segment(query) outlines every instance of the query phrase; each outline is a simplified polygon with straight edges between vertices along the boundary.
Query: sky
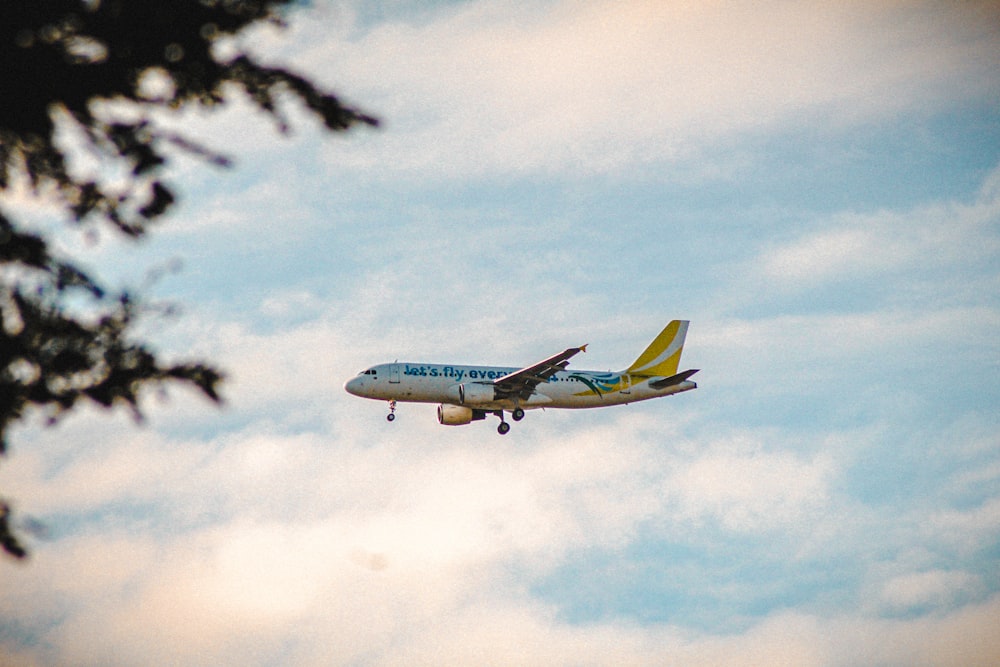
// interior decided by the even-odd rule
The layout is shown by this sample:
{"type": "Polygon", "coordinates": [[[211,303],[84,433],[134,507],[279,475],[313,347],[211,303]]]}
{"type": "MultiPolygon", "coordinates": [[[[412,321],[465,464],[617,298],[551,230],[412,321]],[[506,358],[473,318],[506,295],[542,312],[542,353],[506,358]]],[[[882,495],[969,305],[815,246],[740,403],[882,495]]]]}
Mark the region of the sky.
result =
{"type": "MultiPolygon", "coordinates": [[[[174,664],[193,665],[994,665],[1000,663],[1000,144],[1000,9],[994,2],[584,2],[314,2],[289,15],[289,27],[245,34],[243,44],[269,62],[291,66],[382,119],[383,127],[332,136],[289,100],[290,134],[235,95],[222,111],[159,118],[235,159],[232,170],[177,156],[166,174],[184,198],[160,229],[138,245],[105,233],[97,245],[60,231],[62,250],[117,286],[145,285],[152,306],[144,330],[169,359],[212,359],[228,373],[221,410],[181,387],[147,395],[141,424],[124,411],[81,410],[47,429],[37,417],[16,427],[0,471],[0,487],[31,526],[29,561],[0,560],[0,663],[14,667],[174,664]],[[370,364],[399,360],[520,366],[587,342],[570,368],[623,368],[674,318],[691,320],[681,368],[700,368],[696,392],[597,411],[533,411],[501,437],[493,419],[460,427],[439,426],[432,405],[402,404],[389,424],[386,404],[346,395],[342,383],[370,364]]],[[[56,224],[43,204],[23,195],[4,203],[38,224],[56,224]]]]}

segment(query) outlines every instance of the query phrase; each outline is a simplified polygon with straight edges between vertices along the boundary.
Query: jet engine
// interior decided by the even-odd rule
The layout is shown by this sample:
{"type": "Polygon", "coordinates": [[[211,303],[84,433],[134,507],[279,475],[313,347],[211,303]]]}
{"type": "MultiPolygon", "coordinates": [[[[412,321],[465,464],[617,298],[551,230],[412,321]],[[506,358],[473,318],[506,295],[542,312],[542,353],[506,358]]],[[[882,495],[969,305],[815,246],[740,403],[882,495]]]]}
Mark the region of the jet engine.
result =
{"type": "Polygon", "coordinates": [[[458,390],[459,402],[463,405],[473,405],[493,402],[496,398],[493,384],[467,383],[463,383],[458,386],[458,390]]]}
{"type": "Polygon", "coordinates": [[[474,420],[480,420],[485,418],[485,412],[467,407],[448,404],[440,404],[437,410],[438,420],[441,425],[463,425],[468,424],[474,420]]]}

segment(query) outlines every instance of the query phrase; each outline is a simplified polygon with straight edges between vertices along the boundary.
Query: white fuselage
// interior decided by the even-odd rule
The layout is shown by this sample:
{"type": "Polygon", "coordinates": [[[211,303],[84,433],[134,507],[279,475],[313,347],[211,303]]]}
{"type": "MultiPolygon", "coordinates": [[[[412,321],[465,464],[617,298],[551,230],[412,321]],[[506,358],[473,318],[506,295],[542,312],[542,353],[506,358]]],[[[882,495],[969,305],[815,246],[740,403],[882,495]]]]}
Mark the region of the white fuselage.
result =
{"type": "Polygon", "coordinates": [[[347,382],[344,387],[350,394],[378,400],[464,405],[483,410],[504,410],[540,408],[558,408],[579,409],[618,405],[660,397],[695,389],[697,383],[685,381],[657,390],[648,385],[657,377],[633,376],[623,372],[575,371],[561,371],[539,384],[528,400],[507,399],[498,401],[476,398],[489,393],[474,390],[486,389],[493,381],[520,370],[512,367],[474,366],[398,362],[373,366],[347,382]]]}

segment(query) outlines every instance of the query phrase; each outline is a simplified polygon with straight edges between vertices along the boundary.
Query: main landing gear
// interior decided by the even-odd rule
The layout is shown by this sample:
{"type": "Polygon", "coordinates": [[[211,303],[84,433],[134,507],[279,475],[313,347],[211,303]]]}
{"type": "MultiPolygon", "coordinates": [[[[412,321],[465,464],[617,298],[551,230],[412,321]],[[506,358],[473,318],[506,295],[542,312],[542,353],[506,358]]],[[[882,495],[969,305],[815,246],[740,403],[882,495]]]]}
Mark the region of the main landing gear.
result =
{"type": "Polygon", "coordinates": [[[389,400],[389,408],[390,412],[386,417],[387,421],[391,422],[395,420],[396,400],[389,400]]]}
{"type": "Polygon", "coordinates": [[[499,434],[503,435],[507,434],[510,430],[510,424],[504,420],[504,414],[502,410],[497,410],[494,414],[499,417],[500,423],[497,430],[499,434]]]}
{"type": "MultiPolygon", "coordinates": [[[[493,413],[500,418],[500,423],[497,430],[499,434],[504,435],[508,433],[511,427],[510,424],[505,421],[503,410],[498,410],[493,413]]],[[[519,421],[523,419],[525,415],[524,409],[517,407],[511,412],[511,416],[514,421],[519,421]]]]}

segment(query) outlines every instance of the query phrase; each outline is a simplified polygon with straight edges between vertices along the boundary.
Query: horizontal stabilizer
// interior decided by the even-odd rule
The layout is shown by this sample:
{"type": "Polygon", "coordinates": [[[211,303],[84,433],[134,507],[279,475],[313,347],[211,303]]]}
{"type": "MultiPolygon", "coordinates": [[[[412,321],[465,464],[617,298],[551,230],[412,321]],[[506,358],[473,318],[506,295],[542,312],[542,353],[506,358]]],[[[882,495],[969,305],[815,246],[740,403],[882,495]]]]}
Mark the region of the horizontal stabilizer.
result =
{"type": "Polygon", "coordinates": [[[701,369],[690,369],[669,377],[653,381],[648,384],[652,389],[660,390],[667,387],[680,384],[699,371],[701,369]]]}

